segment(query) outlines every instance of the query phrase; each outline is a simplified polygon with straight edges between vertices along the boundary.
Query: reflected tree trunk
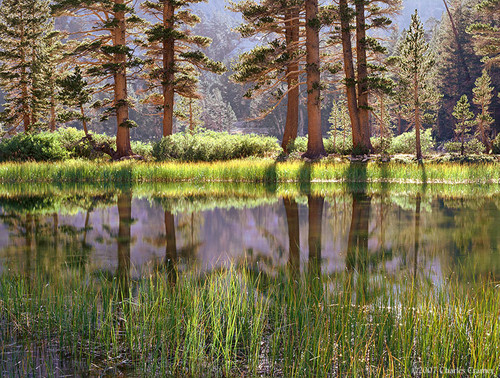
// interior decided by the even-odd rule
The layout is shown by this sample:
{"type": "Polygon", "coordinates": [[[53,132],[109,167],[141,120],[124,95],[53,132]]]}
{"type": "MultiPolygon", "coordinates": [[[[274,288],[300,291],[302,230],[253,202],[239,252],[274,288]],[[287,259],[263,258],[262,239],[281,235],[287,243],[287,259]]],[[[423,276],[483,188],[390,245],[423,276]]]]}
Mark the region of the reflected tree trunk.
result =
{"type": "Polygon", "coordinates": [[[33,239],[33,220],[32,215],[28,213],[26,216],[25,235],[25,276],[29,278],[31,271],[32,249],[33,239]]]}
{"type": "Polygon", "coordinates": [[[291,271],[294,275],[300,271],[300,238],[299,215],[298,206],[295,199],[289,198],[285,198],[283,199],[285,210],[288,229],[289,249],[289,255],[288,264],[291,271]]]}
{"type": "Polygon", "coordinates": [[[421,201],[421,197],[420,192],[417,196],[416,201],[415,220],[414,243],[414,278],[416,278],[418,265],[418,255],[420,244],[420,223],[421,201]]]}
{"type": "Polygon", "coordinates": [[[364,193],[353,193],[353,200],[352,209],[351,224],[349,233],[346,260],[346,267],[348,271],[358,270],[361,273],[365,272],[366,268],[368,253],[369,222],[371,202],[371,198],[364,193]]]}
{"type": "Polygon", "coordinates": [[[309,252],[309,275],[312,277],[319,277],[321,273],[321,249],[322,227],[322,222],[324,202],[324,198],[310,195],[308,196],[309,216],[309,234],[308,238],[309,252]]]}
{"type": "Polygon", "coordinates": [[[119,226],[117,243],[118,261],[117,277],[119,282],[120,300],[122,301],[128,298],[129,289],[130,269],[131,232],[131,225],[132,221],[131,212],[132,192],[124,192],[118,196],[118,202],[119,226]]]}
{"type": "Polygon", "coordinates": [[[175,221],[174,216],[170,211],[165,211],[164,218],[166,237],[166,244],[165,265],[169,282],[173,285],[175,285],[177,277],[176,267],[177,257],[177,249],[175,231],[175,221]]]}

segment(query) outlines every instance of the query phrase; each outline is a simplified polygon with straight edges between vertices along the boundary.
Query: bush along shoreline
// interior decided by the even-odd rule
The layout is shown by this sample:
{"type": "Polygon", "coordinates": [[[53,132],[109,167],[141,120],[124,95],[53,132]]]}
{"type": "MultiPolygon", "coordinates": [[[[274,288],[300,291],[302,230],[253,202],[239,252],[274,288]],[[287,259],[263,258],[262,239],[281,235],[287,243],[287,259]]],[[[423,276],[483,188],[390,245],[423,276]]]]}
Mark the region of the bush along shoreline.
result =
{"type": "MultiPolygon", "coordinates": [[[[211,162],[250,158],[264,158],[280,160],[301,160],[301,156],[307,149],[307,137],[299,137],[288,146],[289,155],[285,156],[278,140],[273,137],[250,134],[244,135],[210,131],[204,131],[193,133],[187,132],[174,134],[156,141],[148,142],[133,141],[130,146],[135,154],[150,162],[211,162]]],[[[96,150],[85,136],[84,131],[73,128],[61,128],[54,132],[21,133],[9,138],[0,139],[0,162],[58,162],[76,159],[106,161],[111,158],[101,151],[96,150]]],[[[433,153],[435,147],[430,130],[426,130],[421,137],[422,150],[427,161],[490,162],[498,161],[498,156],[482,154],[479,141],[472,141],[467,144],[465,157],[460,155],[456,143],[450,142],[444,145],[445,153],[433,153]]],[[[372,141],[376,156],[381,156],[386,160],[395,155],[395,160],[411,162],[415,160],[415,134],[409,131],[387,141],[374,137],[372,141]]],[[[348,138],[344,143],[331,137],[323,139],[327,155],[343,156],[347,159],[352,150],[352,143],[348,138]]],[[[114,146],[117,138],[102,134],[91,134],[95,145],[114,146]]],[[[493,153],[500,154],[500,136],[493,142],[493,153]]]]}

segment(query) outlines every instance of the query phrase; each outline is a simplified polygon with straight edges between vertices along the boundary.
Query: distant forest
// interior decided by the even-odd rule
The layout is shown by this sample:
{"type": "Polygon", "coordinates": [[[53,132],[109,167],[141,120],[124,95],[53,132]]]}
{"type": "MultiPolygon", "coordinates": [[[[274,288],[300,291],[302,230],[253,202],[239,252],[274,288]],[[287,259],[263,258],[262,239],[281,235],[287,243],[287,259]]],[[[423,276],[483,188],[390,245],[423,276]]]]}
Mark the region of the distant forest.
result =
{"type": "MultiPolygon", "coordinates": [[[[172,79],[175,95],[171,99],[160,90],[166,79],[159,72],[164,52],[161,48],[167,32],[155,26],[165,12],[162,1],[86,1],[2,0],[0,21],[0,68],[3,107],[2,128],[5,133],[22,124],[22,107],[31,107],[30,118],[24,114],[24,122],[43,129],[69,125],[81,128],[84,120],[85,127],[97,133],[116,134],[116,120],[124,104],[109,96],[116,56],[123,54],[127,66],[126,103],[129,114],[123,115],[132,139],[147,141],[159,139],[165,134],[165,117],[161,116],[162,110],[172,104],[172,133],[195,127],[241,133],[254,132],[283,138],[287,121],[287,88],[285,66],[292,58],[297,61],[298,119],[298,135],[307,135],[307,120],[305,74],[305,43],[302,38],[304,26],[301,1],[290,1],[279,9],[275,4],[288,2],[245,1],[229,3],[223,0],[195,1],[169,1],[175,25],[168,32],[168,37],[179,42],[172,79]],[[292,52],[281,46],[287,37],[279,23],[279,12],[287,7],[296,9],[300,20],[296,50],[292,52]],[[123,51],[110,45],[106,30],[117,27],[114,12],[123,12],[127,26],[123,51]],[[22,17],[31,19],[25,24],[34,28],[20,40],[22,17]],[[75,102],[77,85],[85,85],[85,99],[75,102]],[[28,85],[25,89],[13,87],[16,80],[28,85]],[[19,103],[21,96],[27,96],[23,104],[19,103]],[[12,68],[21,69],[15,76],[12,68]],[[257,65],[259,78],[254,75],[257,65]]],[[[434,60],[432,82],[436,90],[435,100],[424,118],[422,128],[431,129],[435,140],[442,141],[457,138],[455,108],[462,96],[466,95],[475,114],[481,110],[473,101],[473,89],[485,68],[491,80],[492,94],[489,109],[491,116],[491,140],[500,130],[500,70],[498,60],[498,0],[447,0],[448,13],[442,0],[371,1],[366,1],[368,60],[367,85],[367,112],[372,136],[383,136],[383,128],[395,135],[412,129],[413,121],[404,108],[405,98],[398,98],[397,94],[411,96],[399,88],[398,65],[391,65],[391,58],[402,54],[400,49],[416,9],[424,27],[425,36],[434,60]],[[485,27],[489,27],[496,44],[497,51],[484,51],[485,27]],[[490,3],[490,13],[480,9],[482,3],[490,3]]],[[[339,18],[335,14],[338,2],[319,2],[321,70],[321,126],[323,135],[341,130],[348,107],[345,91],[345,79],[339,18]]],[[[352,39],[354,44],[357,36],[353,28],[352,39]]]]}

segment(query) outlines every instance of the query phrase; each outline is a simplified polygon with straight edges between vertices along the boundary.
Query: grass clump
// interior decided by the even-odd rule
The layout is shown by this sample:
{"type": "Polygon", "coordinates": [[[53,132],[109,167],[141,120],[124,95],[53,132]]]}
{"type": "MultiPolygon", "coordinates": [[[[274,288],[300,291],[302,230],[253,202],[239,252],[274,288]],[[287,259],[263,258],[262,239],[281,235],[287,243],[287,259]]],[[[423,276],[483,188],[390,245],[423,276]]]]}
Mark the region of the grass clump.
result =
{"type": "Polygon", "coordinates": [[[469,371],[484,369],[495,376],[500,362],[500,330],[497,313],[500,303],[498,288],[494,282],[472,283],[466,287],[454,280],[435,286],[428,280],[376,276],[348,273],[332,277],[306,273],[283,271],[271,276],[244,268],[231,268],[205,274],[192,271],[179,273],[171,266],[164,265],[163,270],[134,281],[123,271],[112,277],[65,272],[57,278],[2,276],[0,280],[2,354],[1,371],[15,374],[26,357],[20,351],[13,362],[9,355],[9,345],[22,343],[26,348],[48,344],[48,350],[75,361],[85,370],[79,374],[98,374],[126,369],[141,375],[156,374],[160,375],[271,376],[412,376],[420,369],[432,366],[469,371]]]}
{"type": "Polygon", "coordinates": [[[192,134],[188,132],[175,134],[164,138],[153,145],[152,154],[155,160],[160,161],[178,160],[191,162],[198,161],[203,161],[208,162],[244,158],[252,156],[255,157],[276,156],[281,150],[276,139],[272,137],[259,136],[255,134],[245,135],[232,135],[228,133],[224,133],[209,131],[203,131],[198,133],[192,134]]]}

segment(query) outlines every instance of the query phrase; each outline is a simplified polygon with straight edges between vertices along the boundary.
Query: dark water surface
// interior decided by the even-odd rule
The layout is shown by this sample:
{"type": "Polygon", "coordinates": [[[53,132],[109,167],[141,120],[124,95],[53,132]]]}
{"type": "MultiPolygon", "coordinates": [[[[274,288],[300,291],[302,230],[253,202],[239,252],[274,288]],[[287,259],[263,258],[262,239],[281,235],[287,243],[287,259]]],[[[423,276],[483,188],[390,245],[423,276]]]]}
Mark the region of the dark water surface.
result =
{"type": "Polygon", "coordinates": [[[278,190],[273,192],[252,188],[187,188],[177,185],[149,189],[133,188],[80,190],[76,188],[45,191],[27,187],[18,187],[6,190],[0,196],[0,273],[8,270],[29,274],[35,270],[50,275],[65,267],[114,275],[120,270],[135,279],[146,271],[167,261],[174,262],[181,270],[193,267],[207,272],[230,263],[251,265],[257,269],[271,272],[289,264],[302,271],[312,264],[325,273],[352,271],[395,274],[402,271],[428,275],[439,281],[451,272],[460,271],[462,275],[474,274],[500,276],[500,194],[461,195],[458,189],[450,196],[445,191],[422,189],[383,191],[335,187],[318,190],[309,195],[299,191],[278,190]]]}

